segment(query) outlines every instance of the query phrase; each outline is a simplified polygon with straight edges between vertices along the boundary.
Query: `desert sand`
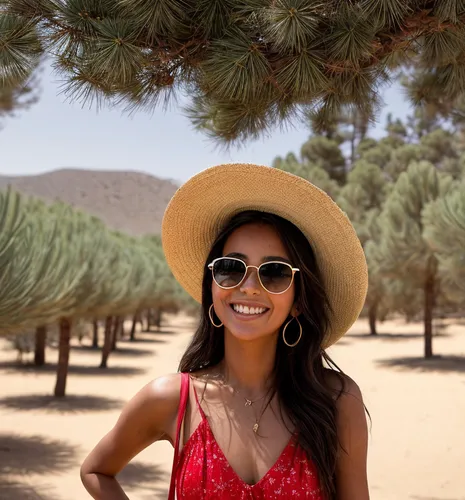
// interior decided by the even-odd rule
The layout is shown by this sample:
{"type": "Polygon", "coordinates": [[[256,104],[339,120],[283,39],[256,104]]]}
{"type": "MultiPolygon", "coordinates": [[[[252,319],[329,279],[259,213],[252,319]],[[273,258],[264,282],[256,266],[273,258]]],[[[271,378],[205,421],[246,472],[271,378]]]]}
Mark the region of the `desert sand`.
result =
{"type": "MultiPolygon", "coordinates": [[[[367,337],[367,323],[360,319],[342,341],[330,349],[330,354],[340,367],[359,384],[372,419],[369,448],[369,479],[372,500],[465,500],[465,325],[449,324],[434,340],[434,352],[442,356],[428,361],[422,359],[423,342],[420,323],[405,324],[402,320],[388,321],[380,325],[378,338],[367,337]]],[[[47,350],[48,365],[41,369],[15,366],[16,352],[4,350],[6,342],[0,339],[0,500],[84,500],[90,498],[79,481],[79,466],[92,447],[114,424],[124,403],[145,384],[157,376],[174,371],[195,325],[189,317],[168,317],[161,332],[140,334],[137,342],[121,341],[117,352],[112,353],[107,371],[99,369],[100,353],[73,341],[66,399],[58,401],[51,397],[55,380],[56,349],[47,350]]],[[[173,450],[168,443],[156,443],[137,456],[120,474],[120,480],[131,500],[166,499],[173,450]]]]}

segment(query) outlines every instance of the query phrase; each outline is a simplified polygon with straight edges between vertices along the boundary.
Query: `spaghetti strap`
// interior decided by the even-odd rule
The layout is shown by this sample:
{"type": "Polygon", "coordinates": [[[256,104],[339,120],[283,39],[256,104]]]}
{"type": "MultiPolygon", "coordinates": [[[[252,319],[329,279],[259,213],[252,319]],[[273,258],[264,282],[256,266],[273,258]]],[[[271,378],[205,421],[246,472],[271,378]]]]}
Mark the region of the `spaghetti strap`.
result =
{"type": "Polygon", "coordinates": [[[189,392],[189,381],[190,379],[188,373],[181,373],[181,377],[180,398],[177,417],[176,430],[176,434],[174,446],[174,452],[171,476],[168,500],[175,500],[176,494],[175,495],[176,483],[176,474],[179,458],[179,449],[182,438],[181,434],[182,430],[182,426],[188,402],[189,392]]]}
{"type": "Polygon", "coordinates": [[[200,404],[197,391],[191,377],[189,376],[190,383],[192,387],[194,394],[197,406],[198,409],[202,418],[202,419],[206,419],[206,416],[200,404]]]}

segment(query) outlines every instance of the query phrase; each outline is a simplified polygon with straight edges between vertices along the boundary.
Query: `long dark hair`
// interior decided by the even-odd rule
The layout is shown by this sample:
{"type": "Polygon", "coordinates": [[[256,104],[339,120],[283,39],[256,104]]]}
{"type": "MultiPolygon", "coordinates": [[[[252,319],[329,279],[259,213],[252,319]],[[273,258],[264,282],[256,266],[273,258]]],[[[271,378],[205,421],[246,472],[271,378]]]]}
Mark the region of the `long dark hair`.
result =
{"type": "MultiPolygon", "coordinates": [[[[338,445],[336,422],[337,413],[334,392],[328,387],[325,366],[336,367],[321,346],[328,328],[331,311],[329,302],[311,244],[299,229],[290,222],[274,214],[255,211],[244,211],[234,216],[219,234],[211,249],[206,262],[202,286],[202,303],[200,324],[180,363],[179,369],[183,372],[191,372],[216,365],[224,359],[224,335],[212,326],[208,313],[212,300],[212,276],[206,265],[214,259],[221,256],[226,241],[233,231],[246,224],[259,223],[272,226],[280,236],[289,254],[292,264],[300,269],[295,281],[295,299],[303,332],[300,342],[293,348],[286,345],[280,336],[277,345],[273,381],[273,394],[277,394],[282,407],[297,431],[299,443],[317,468],[322,492],[328,500],[336,497],[335,474],[338,445]]],[[[335,370],[341,380],[341,392],[344,385],[343,374],[335,370]]],[[[293,342],[292,332],[286,333],[288,341],[293,342]]]]}

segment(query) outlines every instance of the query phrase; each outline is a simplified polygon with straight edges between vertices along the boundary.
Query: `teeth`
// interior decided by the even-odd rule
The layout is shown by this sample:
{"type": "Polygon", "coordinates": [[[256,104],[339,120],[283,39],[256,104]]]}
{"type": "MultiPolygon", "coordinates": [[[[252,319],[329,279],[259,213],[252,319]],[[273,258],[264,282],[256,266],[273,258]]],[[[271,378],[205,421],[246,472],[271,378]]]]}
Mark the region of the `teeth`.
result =
{"type": "Polygon", "coordinates": [[[237,312],[243,314],[250,314],[248,315],[255,314],[259,314],[263,313],[266,309],[265,308],[257,307],[253,307],[249,308],[248,306],[239,305],[237,304],[233,304],[233,309],[237,312]]]}

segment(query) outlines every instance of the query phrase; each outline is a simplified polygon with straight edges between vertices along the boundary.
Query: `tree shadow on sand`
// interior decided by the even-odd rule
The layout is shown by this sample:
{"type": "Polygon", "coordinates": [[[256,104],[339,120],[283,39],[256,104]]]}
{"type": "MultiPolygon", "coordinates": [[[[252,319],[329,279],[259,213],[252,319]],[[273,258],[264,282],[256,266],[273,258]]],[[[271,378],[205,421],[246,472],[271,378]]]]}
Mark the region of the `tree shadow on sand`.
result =
{"type": "Polygon", "coordinates": [[[34,394],[30,395],[24,395],[0,398],[0,408],[4,408],[16,411],[21,411],[42,410],[47,413],[72,414],[87,412],[105,411],[117,409],[121,409],[124,404],[123,400],[108,398],[103,396],[81,395],[69,395],[64,398],[56,398],[50,395],[38,395],[34,394]]]}
{"type": "MultiPolygon", "coordinates": [[[[125,356],[136,357],[152,356],[155,354],[154,351],[147,349],[140,349],[132,347],[127,346],[127,344],[122,344],[118,343],[117,349],[111,352],[111,357],[125,356]]],[[[82,352],[88,354],[88,353],[97,355],[95,357],[101,357],[101,348],[94,348],[88,345],[77,345],[71,346],[71,350],[78,353],[82,352]]]]}
{"type": "Polygon", "coordinates": [[[161,499],[166,499],[168,494],[170,475],[158,465],[151,464],[135,461],[128,464],[116,477],[124,489],[129,491],[132,488],[146,490],[149,494],[147,498],[155,499],[154,495],[161,499]]]}
{"type": "Polygon", "coordinates": [[[27,478],[32,474],[58,474],[72,467],[77,467],[76,452],[76,447],[61,440],[50,439],[37,435],[28,436],[24,435],[0,433],[0,499],[5,500],[62,500],[53,493],[53,487],[31,485],[27,478]]]}
{"type": "Polygon", "coordinates": [[[410,357],[383,359],[375,362],[381,367],[398,369],[404,371],[432,372],[443,373],[453,372],[460,373],[465,373],[465,356],[438,356],[440,355],[430,358],[410,357]]]}
{"type": "MultiPolygon", "coordinates": [[[[90,365],[80,365],[70,364],[69,367],[68,373],[73,375],[105,377],[106,376],[128,376],[144,374],[148,370],[141,368],[122,366],[110,366],[104,369],[90,365]]],[[[44,366],[38,367],[31,363],[23,363],[23,364],[13,361],[4,361],[0,363],[0,369],[10,373],[15,373],[19,372],[26,373],[30,373],[36,375],[42,373],[56,373],[57,367],[56,363],[48,363],[44,366]]],[[[111,363],[111,358],[109,362],[111,363]]]]}
{"type": "Polygon", "coordinates": [[[62,500],[61,498],[53,494],[52,487],[43,487],[32,486],[22,481],[16,481],[4,480],[0,478],[0,500],[62,500]]]}
{"type": "MultiPolygon", "coordinates": [[[[118,346],[125,345],[149,343],[160,344],[164,344],[168,341],[164,339],[159,339],[150,337],[149,334],[144,334],[147,336],[138,336],[133,340],[128,339],[124,339],[118,340],[118,346]]],[[[152,333],[157,333],[155,332],[149,332],[152,333]]]]}
{"type": "Polygon", "coordinates": [[[162,328],[158,330],[150,330],[149,332],[145,332],[148,333],[165,335],[175,335],[180,333],[180,331],[171,329],[162,328]]]}
{"type": "MultiPolygon", "coordinates": [[[[354,339],[372,340],[374,341],[378,340],[388,342],[397,342],[413,340],[422,339],[424,337],[423,333],[414,333],[410,332],[400,333],[379,333],[375,335],[368,334],[352,333],[349,332],[344,336],[354,339]]],[[[451,335],[446,333],[441,332],[433,335],[434,338],[438,337],[445,338],[451,335]]]]}
{"type": "Polygon", "coordinates": [[[76,447],[61,440],[49,439],[39,435],[26,436],[26,435],[0,433],[0,484],[7,474],[19,475],[38,474],[46,473],[47,475],[64,471],[69,470],[70,467],[76,466],[76,447]]]}

